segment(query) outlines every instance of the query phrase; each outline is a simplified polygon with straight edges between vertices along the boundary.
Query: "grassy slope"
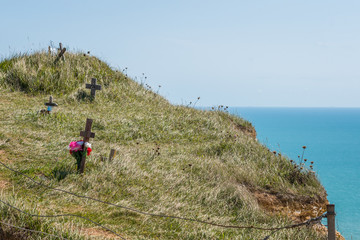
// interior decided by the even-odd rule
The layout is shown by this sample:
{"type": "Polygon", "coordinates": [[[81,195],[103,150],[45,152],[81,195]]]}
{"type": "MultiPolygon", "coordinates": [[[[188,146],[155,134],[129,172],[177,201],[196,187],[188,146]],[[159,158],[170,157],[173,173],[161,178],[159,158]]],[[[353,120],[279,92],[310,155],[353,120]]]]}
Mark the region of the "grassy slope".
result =
{"type": "MultiPolygon", "coordinates": [[[[122,73],[111,69],[104,63],[94,57],[70,53],[66,54],[66,62],[60,62],[55,67],[52,63],[55,57],[42,53],[30,55],[20,55],[0,62],[0,159],[24,173],[53,186],[96,198],[154,213],[161,213],[212,221],[223,224],[252,225],[267,227],[283,225],[290,222],[285,217],[267,215],[259,206],[251,191],[255,190],[299,197],[324,198],[325,191],[314,175],[308,171],[299,172],[286,158],[274,154],[236,126],[251,128],[251,124],[239,118],[220,111],[202,111],[182,106],[174,106],[157,94],[128,78],[122,73]],[[91,140],[93,153],[87,160],[86,171],[83,176],[76,174],[74,161],[65,148],[71,141],[80,139],[79,133],[84,127],[86,118],[94,118],[93,129],[97,136],[91,140]],[[83,84],[90,81],[91,77],[96,77],[103,88],[92,103],[83,84]],[[41,115],[36,112],[41,108],[51,92],[59,106],[52,115],[41,115]],[[100,161],[101,156],[107,156],[111,147],[120,150],[112,163],[100,161]]],[[[130,239],[262,239],[268,232],[252,230],[231,230],[178,220],[149,217],[94,202],[83,200],[39,187],[19,175],[0,168],[1,178],[9,184],[2,191],[2,198],[23,209],[38,213],[76,213],[92,218],[130,239]]],[[[92,224],[82,220],[65,218],[49,220],[28,218],[1,205],[1,220],[50,232],[67,234],[75,239],[89,236],[83,231],[97,231],[103,239],[105,234],[92,224]]],[[[321,239],[310,228],[281,231],[273,235],[273,239],[321,239]]],[[[33,239],[42,238],[37,235],[32,235],[33,239]]]]}

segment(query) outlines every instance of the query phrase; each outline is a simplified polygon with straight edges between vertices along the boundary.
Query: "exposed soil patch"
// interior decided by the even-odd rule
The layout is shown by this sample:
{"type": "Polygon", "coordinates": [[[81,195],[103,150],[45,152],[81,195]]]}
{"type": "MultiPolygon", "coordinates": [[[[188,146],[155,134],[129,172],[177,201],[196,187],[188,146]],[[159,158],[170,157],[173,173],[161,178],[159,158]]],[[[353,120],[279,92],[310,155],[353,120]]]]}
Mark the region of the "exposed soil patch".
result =
{"type": "Polygon", "coordinates": [[[257,135],[257,133],[254,127],[250,125],[251,126],[246,126],[236,123],[229,117],[229,119],[233,125],[235,129],[235,130],[243,132],[244,134],[249,136],[253,138],[254,139],[256,139],[257,135]]]}
{"type": "Polygon", "coordinates": [[[236,128],[244,133],[249,136],[253,138],[254,139],[256,139],[257,134],[255,128],[251,126],[252,127],[247,127],[239,124],[235,124],[235,126],[236,128]]]}
{"type": "Polygon", "coordinates": [[[255,191],[254,195],[258,202],[261,208],[272,214],[279,214],[286,215],[295,222],[302,222],[306,220],[311,218],[316,217],[326,212],[326,205],[328,204],[328,200],[326,198],[316,197],[312,198],[303,196],[304,197],[300,197],[295,195],[288,194],[284,195],[280,194],[275,194],[257,191],[255,191]]]}
{"type": "Polygon", "coordinates": [[[7,188],[7,187],[10,183],[9,182],[4,180],[0,180],[0,189],[3,189],[7,188]]]}
{"type": "MultiPolygon", "coordinates": [[[[326,212],[327,208],[328,201],[324,195],[324,197],[318,196],[313,198],[304,196],[300,197],[295,195],[289,194],[284,195],[282,194],[277,194],[269,193],[258,191],[254,191],[253,193],[258,202],[259,206],[267,212],[271,214],[279,214],[288,216],[291,220],[297,223],[303,222],[307,220],[321,215],[326,212]]],[[[312,226],[316,231],[322,235],[327,236],[327,227],[320,224],[316,224],[312,226]]],[[[336,232],[336,239],[345,240],[345,238],[338,232],[336,232]]]]}
{"type": "Polygon", "coordinates": [[[102,239],[121,239],[121,238],[112,233],[106,231],[101,229],[95,228],[85,228],[81,230],[81,232],[88,236],[97,238],[102,239]]]}

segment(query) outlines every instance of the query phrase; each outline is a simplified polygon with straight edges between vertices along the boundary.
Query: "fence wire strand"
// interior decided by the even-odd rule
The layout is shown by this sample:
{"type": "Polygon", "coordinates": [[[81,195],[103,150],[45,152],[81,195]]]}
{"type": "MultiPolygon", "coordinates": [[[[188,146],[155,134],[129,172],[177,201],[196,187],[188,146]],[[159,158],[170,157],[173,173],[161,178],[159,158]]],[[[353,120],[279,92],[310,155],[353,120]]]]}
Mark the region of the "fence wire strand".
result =
{"type": "Polygon", "coordinates": [[[42,215],[32,214],[24,211],[4,201],[0,199],[0,202],[22,213],[33,217],[44,218],[49,218],[68,217],[75,217],[84,219],[91,222],[100,227],[114,234],[124,240],[127,240],[112,230],[102,225],[101,224],[90,219],[79,215],[73,214],[67,214],[49,215],[42,215]]]}
{"type": "Polygon", "coordinates": [[[0,221],[0,224],[3,224],[13,228],[15,228],[26,231],[31,232],[37,233],[50,236],[65,240],[69,240],[68,239],[63,237],[52,234],[47,233],[45,232],[29,229],[17,226],[4,222],[0,221]]]}
{"type": "Polygon", "coordinates": [[[312,224],[320,223],[322,219],[322,218],[326,217],[326,214],[323,214],[323,215],[316,217],[310,219],[304,222],[287,226],[276,229],[264,238],[263,240],[267,240],[271,238],[269,237],[274,234],[278,231],[284,229],[294,228],[304,226],[310,226],[312,224]]]}

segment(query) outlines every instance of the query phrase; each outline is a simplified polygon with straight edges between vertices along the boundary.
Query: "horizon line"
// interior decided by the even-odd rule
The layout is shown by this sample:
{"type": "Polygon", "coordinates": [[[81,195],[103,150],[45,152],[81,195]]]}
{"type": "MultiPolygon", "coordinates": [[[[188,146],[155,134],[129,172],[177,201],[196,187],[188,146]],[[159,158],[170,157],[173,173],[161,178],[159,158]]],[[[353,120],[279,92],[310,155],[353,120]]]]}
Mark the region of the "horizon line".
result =
{"type": "MultiPolygon", "coordinates": [[[[336,106],[299,106],[230,106],[226,105],[229,108],[312,108],[316,109],[323,108],[334,108],[340,109],[338,108],[347,109],[360,109],[360,106],[356,107],[336,106]]],[[[215,106],[193,106],[196,108],[211,108],[213,107],[218,108],[219,104],[218,106],[214,105],[215,106]]],[[[225,107],[225,105],[222,105],[223,106],[225,107]]],[[[189,107],[191,107],[190,105],[189,107]]]]}

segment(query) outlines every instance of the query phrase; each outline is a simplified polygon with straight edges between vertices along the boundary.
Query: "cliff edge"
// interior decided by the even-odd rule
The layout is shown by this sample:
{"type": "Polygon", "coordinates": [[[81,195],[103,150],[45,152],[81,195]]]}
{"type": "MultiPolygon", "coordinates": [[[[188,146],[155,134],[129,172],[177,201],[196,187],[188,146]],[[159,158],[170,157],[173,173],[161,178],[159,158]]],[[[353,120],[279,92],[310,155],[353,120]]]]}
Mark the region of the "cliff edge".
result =
{"type": "MultiPolygon", "coordinates": [[[[75,214],[91,218],[120,234],[126,239],[263,239],[270,231],[256,230],[250,227],[272,228],[288,225],[323,213],[326,202],[326,192],[311,169],[297,164],[285,157],[274,153],[256,140],[256,131],[250,123],[219,108],[210,111],[198,110],[188,106],[172,105],[148,85],[145,78],[137,82],[128,77],[125,70],[114,70],[98,58],[82,53],[65,53],[65,61],[54,62],[55,57],[45,52],[31,54],[20,54],[0,61],[0,161],[19,172],[13,172],[4,167],[0,168],[2,191],[2,199],[25,211],[46,214],[75,214]],[[84,130],[86,118],[94,119],[92,129],[96,138],[91,139],[92,153],[87,159],[84,174],[77,174],[75,161],[66,149],[70,142],[81,139],[79,132],[84,130]],[[45,185],[123,206],[119,208],[105,204],[75,197],[36,184],[19,173],[25,174],[45,185]],[[168,215],[226,225],[249,226],[243,229],[225,228],[177,218],[157,217],[143,214],[168,215]],[[85,85],[94,77],[102,88],[93,99],[85,85]],[[51,94],[58,105],[49,115],[40,113],[51,94]],[[117,149],[117,154],[111,162],[106,160],[111,149],[117,149]],[[135,212],[127,208],[140,210],[135,212]]],[[[26,216],[3,204],[0,208],[2,221],[15,225],[76,239],[92,238],[97,239],[117,239],[115,235],[88,221],[70,218],[56,219],[42,219],[26,216]]],[[[274,232],[270,239],[326,239],[322,234],[309,227],[302,227],[274,232]]],[[[12,236],[36,238],[36,233],[28,233],[9,227],[3,227],[3,231],[12,236]]]]}

